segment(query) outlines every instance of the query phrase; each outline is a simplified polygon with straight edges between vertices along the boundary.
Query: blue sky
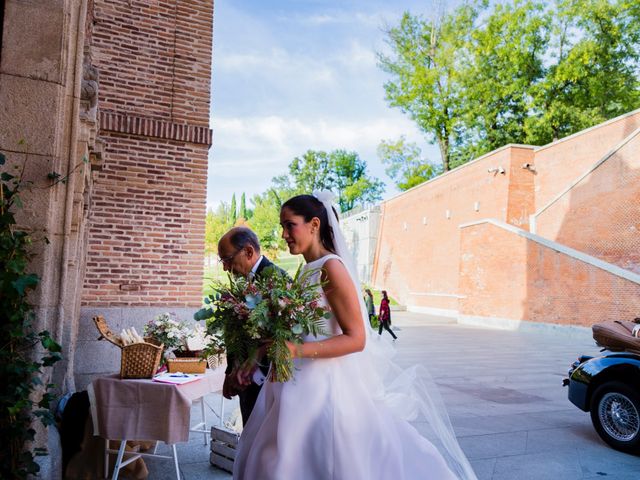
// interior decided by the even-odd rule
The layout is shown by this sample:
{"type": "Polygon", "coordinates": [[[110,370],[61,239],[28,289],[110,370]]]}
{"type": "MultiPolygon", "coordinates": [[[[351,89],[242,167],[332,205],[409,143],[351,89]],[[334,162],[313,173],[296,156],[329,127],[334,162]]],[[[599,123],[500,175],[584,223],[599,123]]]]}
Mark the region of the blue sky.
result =
{"type": "Polygon", "coordinates": [[[285,173],[291,160],[309,149],[328,150],[343,148],[356,151],[369,164],[369,172],[387,183],[386,199],[397,193],[376,155],[376,148],[381,139],[395,139],[402,135],[419,144],[429,160],[439,161],[438,148],[427,143],[412,121],[397,110],[386,106],[383,86],[386,76],[376,65],[376,52],[385,49],[384,25],[395,25],[405,9],[429,17],[438,3],[406,0],[215,0],[211,125],[213,132],[213,144],[210,154],[207,204],[214,207],[221,201],[229,202],[232,194],[245,192],[248,199],[268,188],[272,177],[285,173]]]}

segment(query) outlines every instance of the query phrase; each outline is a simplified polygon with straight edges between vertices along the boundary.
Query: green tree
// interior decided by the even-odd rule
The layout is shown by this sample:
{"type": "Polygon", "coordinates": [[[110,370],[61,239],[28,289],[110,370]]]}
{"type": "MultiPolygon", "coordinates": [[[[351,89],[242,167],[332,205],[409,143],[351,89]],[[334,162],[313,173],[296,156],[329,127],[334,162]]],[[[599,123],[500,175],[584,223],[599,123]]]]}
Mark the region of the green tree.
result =
{"type": "Polygon", "coordinates": [[[479,6],[466,4],[435,22],[404,12],[399,25],[388,30],[386,41],[392,51],[389,55],[378,53],[379,66],[390,75],[390,80],[384,83],[386,98],[390,106],[397,107],[414,121],[429,140],[437,143],[441,154],[444,172],[450,170],[452,157],[451,147],[460,141],[457,138],[463,98],[462,88],[459,81],[458,64],[469,41],[469,36],[479,12],[479,6]]]}
{"type": "Polygon", "coordinates": [[[557,0],[553,3],[533,0],[516,0],[490,3],[483,0],[463,5],[434,23],[406,12],[398,25],[388,30],[387,39],[391,54],[379,54],[379,66],[389,74],[390,80],[385,83],[386,98],[390,105],[409,115],[429,139],[439,144],[444,171],[509,143],[544,144],[640,107],[640,2],[636,0],[557,0]]]}
{"type": "Polygon", "coordinates": [[[205,221],[205,253],[208,259],[209,257],[217,253],[217,244],[220,238],[234,225],[231,221],[230,206],[222,201],[215,211],[211,209],[208,209],[205,221]]]}
{"type": "Polygon", "coordinates": [[[332,183],[331,178],[331,162],[328,152],[308,150],[300,157],[296,157],[289,165],[289,177],[277,177],[275,182],[280,191],[286,191],[287,187],[297,193],[295,194],[310,193],[318,189],[327,188],[332,183]]]}
{"type": "Polygon", "coordinates": [[[270,256],[275,258],[277,251],[281,250],[285,248],[285,241],[281,238],[280,219],[280,208],[282,201],[280,196],[275,188],[269,188],[266,192],[256,195],[252,198],[253,207],[253,214],[248,224],[254,231],[260,240],[261,248],[270,256]]]}
{"type": "Polygon", "coordinates": [[[246,197],[244,191],[241,196],[240,207],[240,212],[239,216],[245,220],[247,220],[249,217],[248,211],[246,205],[246,197]]]}
{"type": "Polygon", "coordinates": [[[405,191],[434,177],[440,173],[440,168],[432,164],[422,157],[420,148],[414,143],[407,143],[406,138],[403,136],[395,141],[381,141],[377,149],[378,156],[381,161],[386,167],[385,171],[394,181],[396,185],[401,191],[405,191]]]}
{"type": "Polygon", "coordinates": [[[557,0],[548,15],[551,34],[550,48],[548,54],[552,61],[547,69],[545,77],[536,87],[533,93],[532,111],[525,123],[528,141],[537,144],[544,144],[591,126],[639,107],[640,101],[639,61],[640,57],[640,3],[636,0],[583,0],[557,0]]]}
{"type": "Polygon", "coordinates": [[[543,3],[527,0],[517,0],[512,3],[496,3],[493,9],[472,32],[464,60],[459,67],[459,77],[464,99],[461,109],[465,140],[455,149],[456,164],[464,163],[481,155],[510,143],[525,143],[524,123],[528,115],[533,86],[544,77],[543,59],[548,43],[548,25],[543,3]]]}
{"type": "Polygon", "coordinates": [[[371,204],[382,199],[384,188],[383,181],[367,176],[367,163],[359,157],[357,153],[344,150],[334,150],[329,155],[330,173],[328,177],[328,184],[324,187],[337,193],[340,211],[345,212],[359,205],[371,204]]]}
{"type": "Polygon", "coordinates": [[[235,225],[235,224],[237,220],[238,216],[237,212],[236,197],[235,193],[233,193],[230,206],[229,213],[229,221],[231,225],[235,225]]]}
{"type": "Polygon", "coordinates": [[[274,192],[280,199],[299,194],[310,194],[315,190],[328,189],[338,195],[338,203],[342,213],[357,206],[372,203],[381,199],[384,188],[383,182],[367,175],[367,163],[359,157],[357,153],[344,150],[335,150],[330,153],[310,150],[300,157],[296,157],[290,164],[288,174],[273,178],[274,192]]]}

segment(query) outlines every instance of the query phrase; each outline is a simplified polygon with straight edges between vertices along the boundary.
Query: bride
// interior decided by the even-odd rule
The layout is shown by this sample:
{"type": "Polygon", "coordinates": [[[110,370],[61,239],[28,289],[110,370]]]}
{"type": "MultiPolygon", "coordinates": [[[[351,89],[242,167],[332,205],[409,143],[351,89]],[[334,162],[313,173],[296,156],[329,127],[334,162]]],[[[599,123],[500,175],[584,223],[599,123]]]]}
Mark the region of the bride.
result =
{"type": "Polygon", "coordinates": [[[327,324],[328,337],[307,337],[303,344],[288,344],[295,366],[294,378],[287,383],[265,382],[251,416],[242,433],[234,465],[233,478],[239,480],[270,479],[338,480],[475,479],[473,471],[458,445],[445,412],[439,405],[437,391],[428,392],[422,381],[426,373],[399,370],[389,358],[390,343],[372,338],[357,278],[332,205],[330,191],[293,197],[283,204],[280,215],[284,238],[292,254],[302,254],[306,261],[304,268],[313,270],[312,279],[322,290],[322,302],[333,313],[327,324]],[[424,413],[436,436],[440,451],[395,411],[424,413]],[[392,374],[393,382],[385,387],[383,380],[385,371],[392,374]]]}

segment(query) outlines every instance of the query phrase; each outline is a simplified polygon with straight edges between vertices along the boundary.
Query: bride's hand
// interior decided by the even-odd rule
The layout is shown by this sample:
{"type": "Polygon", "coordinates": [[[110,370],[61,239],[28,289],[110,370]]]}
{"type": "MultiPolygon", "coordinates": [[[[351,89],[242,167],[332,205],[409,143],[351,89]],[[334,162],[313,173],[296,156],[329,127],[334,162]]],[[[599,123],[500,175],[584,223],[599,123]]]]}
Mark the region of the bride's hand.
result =
{"type": "Polygon", "coordinates": [[[288,341],[285,341],[286,345],[289,351],[291,358],[301,358],[301,355],[300,350],[303,344],[299,344],[288,341]]]}

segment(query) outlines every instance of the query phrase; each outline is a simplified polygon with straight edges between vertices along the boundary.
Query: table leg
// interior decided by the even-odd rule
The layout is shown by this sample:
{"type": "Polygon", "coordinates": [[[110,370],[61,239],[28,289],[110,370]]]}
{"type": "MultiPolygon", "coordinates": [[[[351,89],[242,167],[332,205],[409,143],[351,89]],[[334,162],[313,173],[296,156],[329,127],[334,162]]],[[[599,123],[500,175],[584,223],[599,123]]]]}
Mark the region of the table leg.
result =
{"type": "Polygon", "coordinates": [[[122,439],[120,447],[118,453],[117,459],[114,468],[114,472],[112,478],[112,480],[117,480],[119,473],[120,468],[125,450],[127,439],[122,439]]]}
{"type": "Polygon", "coordinates": [[[174,443],[172,446],[174,460],[176,472],[176,476],[177,480],[181,480],[179,467],[177,453],[176,446],[174,443]]]}
{"type": "Polygon", "coordinates": [[[109,466],[109,440],[105,438],[105,442],[104,463],[104,478],[106,479],[108,478],[109,466]]]}
{"type": "Polygon", "coordinates": [[[203,427],[204,432],[203,433],[204,443],[205,447],[208,444],[207,439],[207,429],[206,414],[204,396],[200,398],[203,427]]]}
{"type": "Polygon", "coordinates": [[[223,426],[224,424],[224,400],[225,400],[224,396],[221,395],[220,413],[219,418],[219,426],[223,426]]]}

